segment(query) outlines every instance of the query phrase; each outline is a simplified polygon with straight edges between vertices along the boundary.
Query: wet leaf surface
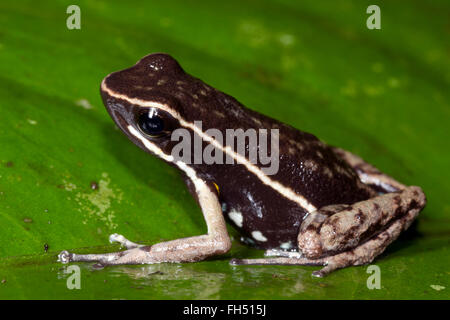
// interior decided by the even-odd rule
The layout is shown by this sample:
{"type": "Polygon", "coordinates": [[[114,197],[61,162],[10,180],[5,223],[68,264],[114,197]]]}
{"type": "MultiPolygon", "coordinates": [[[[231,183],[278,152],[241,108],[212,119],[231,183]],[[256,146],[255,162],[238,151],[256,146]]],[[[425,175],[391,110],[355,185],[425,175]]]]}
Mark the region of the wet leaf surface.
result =
{"type": "Polygon", "coordinates": [[[0,3],[0,256],[0,298],[207,299],[449,299],[450,186],[448,170],[450,159],[448,138],[450,77],[448,3],[444,1],[414,1],[378,2],[382,12],[382,30],[368,30],[365,25],[367,1],[334,1],[326,6],[316,1],[235,1],[217,2],[153,1],[140,3],[101,1],[81,1],[82,30],[68,30],[65,25],[67,1],[4,1],[0,3]],[[166,52],[172,54],[188,72],[235,97],[249,107],[316,135],[323,140],[358,154],[402,182],[422,186],[429,200],[417,223],[374,262],[381,269],[381,290],[368,290],[366,267],[354,267],[338,271],[323,279],[311,278],[312,267],[259,266],[233,267],[228,264],[230,257],[259,257],[263,252],[245,247],[234,240],[231,253],[213,260],[192,264],[164,264],[152,266],[121,266],[94,270],[90,264],[80,264],[81,290],[67,288],[67,267],[56,262],[56,254],[62,249],[73,249],[77,252],[100,252],[117,250],[118,246],[106,246],[109,233],[120,233],[135,241],[150,243],[204,233],[205,227],[201,213],[175,170],[132,145],[115,127],[102,105],[99,94],[99,82],[108,73],[130,66],[150,52],[166,52]]]}

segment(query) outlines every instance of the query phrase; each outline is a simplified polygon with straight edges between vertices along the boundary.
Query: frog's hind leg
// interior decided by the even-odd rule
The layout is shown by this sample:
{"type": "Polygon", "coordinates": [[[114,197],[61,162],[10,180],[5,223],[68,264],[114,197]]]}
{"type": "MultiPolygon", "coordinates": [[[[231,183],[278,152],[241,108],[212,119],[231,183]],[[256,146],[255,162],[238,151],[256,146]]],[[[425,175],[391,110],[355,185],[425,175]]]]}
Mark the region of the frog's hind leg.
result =
{"type": "MultiPolygon", "coordinates": [[[[371,262],[380,254],[384,251],[386,247],[396,239],[402,231],[406,229],[410,224],[414,220],[421,208],[416,208],[408,211],[408,213],[388,226],[385,230],[369,239],[361,244],[349,250],[332,255],[315,258],[309,258],[302,255],[294,257],[280,256],[272,258],[252,259],[233,259],[229,262],[234,265],[296,265],[323,266],[322,269],[313,272],[313,276],[322,277],[337,269],[353,266],[367,264],[371,262]]],[[[279,252],[274,253],[274,256],[279,252]]]]}
{"type": "Polygon", "coordinates": [[[376,190],[384,193],[398,191],[406,188],[406,186],[397,181],[391,177],[385,174],[372,165],[366,162],[360,157],[350,152],[343,149],[337,148],[333,148],[333,151],[353,168],[358,175],[361,181],[376,190]]]}
{"type": "Polygon", "coordinates": [[[361,181],[376,190],[380,195],[349,205],[337,205],[324,207],[315,212],[310,213],[302,224],[299,234],[298,241],[299,248],[305,257],[313,259],[325,256],[331,256],[328,265],[320,272],[324,274],[338,268],[353,265],[369,263],[377,256],[405,230],[409,227],[426,203],[426,198],[420,187],[403,185],[353,154],[340,149],[335,149],[336,153],[349,163],[359,175],[361,181]]]}
{"type": "Polygon", "coordinates": [[[303,222],[298,237],[298,245],[301,252],[301,257],[289,257],[274,251],[275,258],[236,260],[232,261],[233,264],[277,264],[300,265],[324,265],[322,269],[313,273],[316,276],[323,276],[339,268],[370,263],[412,223],[426,203],[425,196],[420,187],[403,185],[353,154],[340,149],[335,149],[336,153],[349,163],[359,175],[361,181],[377,191],[379,195],[364,201],[358,202],[351,205],[330,205],[310,213],[303,222]]]}

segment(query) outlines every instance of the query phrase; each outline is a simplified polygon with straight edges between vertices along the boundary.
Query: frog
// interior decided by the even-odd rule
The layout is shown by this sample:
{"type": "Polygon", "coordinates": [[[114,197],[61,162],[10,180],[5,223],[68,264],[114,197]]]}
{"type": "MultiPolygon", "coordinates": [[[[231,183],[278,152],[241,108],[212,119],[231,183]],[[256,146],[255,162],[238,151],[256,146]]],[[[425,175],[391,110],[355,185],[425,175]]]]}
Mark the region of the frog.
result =
{"type": "Polygon", "coordinates": [[[107,75],[101,82],[100,93],[107,111],[117,127],[137,146],[179,170],[189,190],[201,209],[208,231],[204,234],[147,245],[134,242],[117,233],[111,235],[109,240],[120,244],[125,250],[100,254],[78,254],[64,250],[58,256],[59,262],[94,262],[102,266],[130,264],[179,263],[197,262],[228,253],[232,245],[227,223],[237,230],[243,243],[265,251],[264,257],[255,259],[231,258],[229,262],[233,267],[256,265],[297,265],[320,266],[311,274],[320,278],[340,268],[369,264],[377,257],[412,224],[426,204],[426,197],[421,187],[404,185],[355,154],[341,148],[329,145],[316,137],[247,107],[231,96],[218,90],[186,72],[171,55],[163,53],[153,53],[142,58],[134,66],[107,75]],[[229,129],[250,130],[273,130],[277,132],[278,170],[270,174],[264,171],[264,164],[249,161],[247,153],[240,154],[208,133],[210,128],[222,133],[229,129]],[[199,139],[203,148],[209,146],[235,160],[231,163],[206,163],[193,161],[190,157],[174,157],[173,152],[177,142],[171,135],[178,129],[183,129],[199,139]]]}

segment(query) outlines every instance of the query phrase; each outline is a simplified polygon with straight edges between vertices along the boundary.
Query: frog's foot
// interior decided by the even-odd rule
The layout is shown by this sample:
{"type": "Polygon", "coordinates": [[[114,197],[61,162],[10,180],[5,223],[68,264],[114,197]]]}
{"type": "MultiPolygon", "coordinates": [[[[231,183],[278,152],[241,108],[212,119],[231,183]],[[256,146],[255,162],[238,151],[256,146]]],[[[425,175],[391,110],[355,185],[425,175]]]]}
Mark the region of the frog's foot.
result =
{"type": "Polygon", "coordinates": [[[111,234],[109,238],[110,243],[112,243],[116,242],[120,244],[124,247],[128,249],[139,248],[137,247],[142,247],[143,245],[138,244],[131,241],[127,239],[122,235],[115,233],[113,234],[111,234]]]}
{"type": "Polygon", "coordinates": [[[119,235],[113,235],[111,240],[116,241],[129,248],[128,250],[110,253],[98,254],[77,254],[66,251],[62,251],[58,257],[58,261],[63,263],[76,262],[97,262],[102,266],[128,264],[152,264],[166,262],[178,263],[179,262],[192,262],[202,260],[210,256],[226,253],[231,248],[231,242],[227,234],[223,233],[215,233],[211,235],[208,234],[158,243],[153,245],[139,245],[130,241],[119,235]]]}
{"type": "Polygon", "coordinates": [[[145,248],[146,246],[135,243],[127,239],[122,235],[116,233],[110,235],[109,240],[112,243],[116,242],[120,244],[128,250],[119,252],[100,254],[79,254],[71,253],[67,251],[62,251],[58,256],[58,261],[64,263],[83,261],[87,262],[92,261],[98,262],[102,265],[115,264],[119,264],[126,263],[125,260],[133,260],[138,261],[142,260],[143,254],[138,250],[131,250],[134,249],[145,248]]]}
{"type": "Polygon", "coordinates": [[[122,264],[132,264],[151,263],[146,254],[146,246],[137,247],[123,251],[110,253],[98,254],[79,254],[71,253],[67,251],[62,251],[58,256],[58,261],[63,263],[76,262],[97,262],[102,266],[122,264]]]}

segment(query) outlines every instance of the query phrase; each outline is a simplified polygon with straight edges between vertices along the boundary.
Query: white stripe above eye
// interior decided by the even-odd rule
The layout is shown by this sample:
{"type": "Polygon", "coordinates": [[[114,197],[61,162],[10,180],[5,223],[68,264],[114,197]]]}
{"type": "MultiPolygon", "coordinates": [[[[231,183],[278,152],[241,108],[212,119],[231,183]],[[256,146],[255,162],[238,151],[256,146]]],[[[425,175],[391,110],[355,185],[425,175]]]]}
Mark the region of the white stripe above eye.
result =
{"type": "MultiPolygon", "coordinates": [[[[101,89],[106,92],[111,96],[115,98],[124,100],[132,104],[144,107],[154,107],[165,111],[178,120],[183,127],[189,128],[199,135],[203,140],[211,144],[215,147],[221,150],[226,154],[233,158],[236,162],[244,165],[247,169],[258,177],[262,182],[278,192],[283,196],[292,201],[295,202],[305,209],[308,213],[318,209],[313,205],[304,197],[296,193],[291,189],[272,179],[261,171],[260,169],[249,161],[243,156],[231,149],[229,146],[225,147],[219,143],[213,138],[204,133],[204,132],[193,124],[183,119],[179,113],[171,108],[167,105],[152,101],[148,101],[136,98],[131,98],[125,95],[116,92],[108,88],[105,83],[106,77],[102,82],[101,89]]],[[[171,162],[174,160],[172,156],[165,153],[155,145],[151,143],[132,127],[128,125],[128,130],[134,135],[140,139],[146,148],[153,152],[165,160],[171,162]],[[143,140],[134,134],[132,130],[144,139],[143,140]]]]}

